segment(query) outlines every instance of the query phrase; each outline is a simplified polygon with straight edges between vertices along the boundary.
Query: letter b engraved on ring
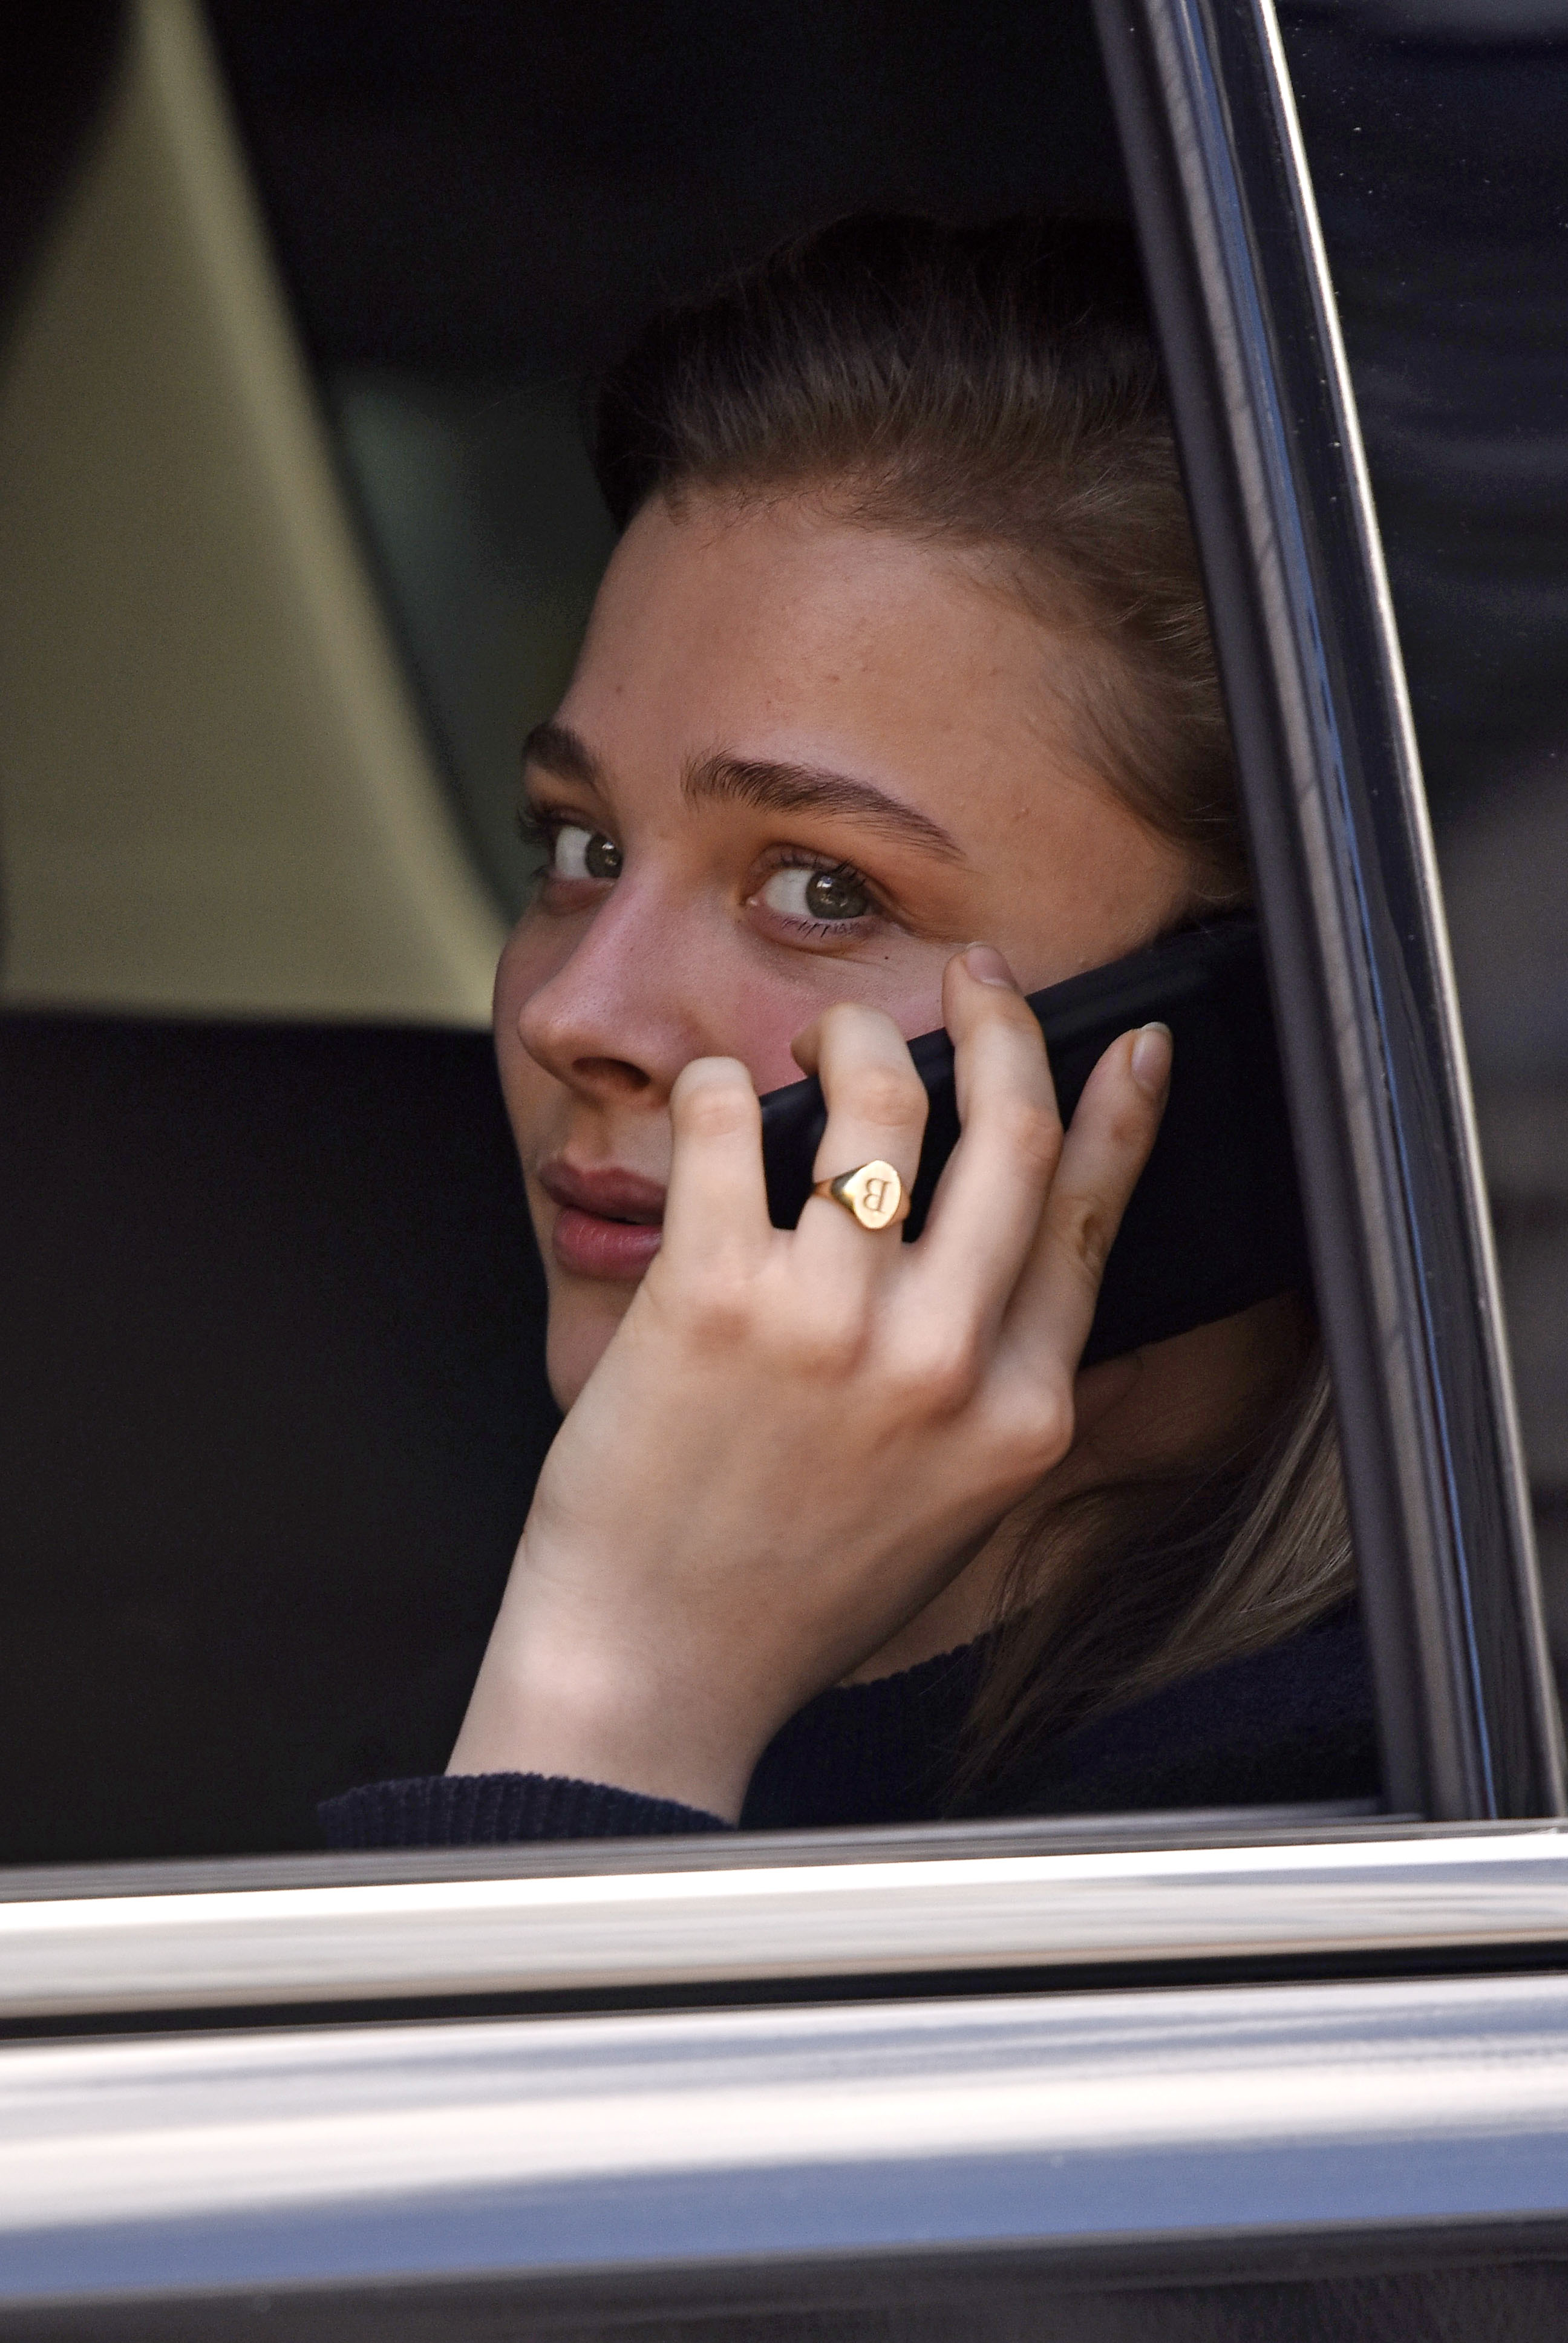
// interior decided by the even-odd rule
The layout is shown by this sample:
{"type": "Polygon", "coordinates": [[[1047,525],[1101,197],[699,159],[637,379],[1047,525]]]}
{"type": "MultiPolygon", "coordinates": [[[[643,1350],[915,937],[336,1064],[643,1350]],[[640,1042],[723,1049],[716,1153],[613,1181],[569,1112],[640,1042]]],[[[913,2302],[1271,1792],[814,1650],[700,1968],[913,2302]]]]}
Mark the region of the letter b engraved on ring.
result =
{"type": "Polygon", "coordinates": [[[875,1232],[907,1216],[909,1208],[900,1175],[894,1166],[876,1159],[834,1179],[817,1182],[813,1193],[829,1197],[848,1210],[863,1228],[875,1232]]]}

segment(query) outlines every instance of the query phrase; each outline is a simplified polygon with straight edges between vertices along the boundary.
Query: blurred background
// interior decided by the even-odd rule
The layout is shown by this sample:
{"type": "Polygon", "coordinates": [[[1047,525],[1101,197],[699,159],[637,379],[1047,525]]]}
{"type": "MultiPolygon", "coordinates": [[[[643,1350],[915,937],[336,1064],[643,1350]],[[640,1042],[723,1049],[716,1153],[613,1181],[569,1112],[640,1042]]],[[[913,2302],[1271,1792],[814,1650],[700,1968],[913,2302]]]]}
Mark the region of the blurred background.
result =
{"type": "MultiPolygon", "coordinates": [[[[610,538],[582,448],[586,387],[650,309],[819,219],[869,205],[981,218],[1024,208],[1117,216],[1125,196],[1087,7],[1075,0],[799,0],[791,7],[617,0],[573,12],[530,0],[76,0],[11,16],[0,179],[0,1190],[11,1256],[0,1366],[0,1456],[13,1649],[34,1655],[2,1703],[8,1860],[312,1845],[314,1800],[356,1779],[442,1764],[553,1417],[539,1372],[540,1290],[483,1039],[493,959],[528,878],[514,824],[518,742],[564,683],[610,538]]],[[[1282,22],[1365,433],[1447,891],[1557,1649],[1568,1662],[1568,0],[1286,0],[1282,22]]]]}

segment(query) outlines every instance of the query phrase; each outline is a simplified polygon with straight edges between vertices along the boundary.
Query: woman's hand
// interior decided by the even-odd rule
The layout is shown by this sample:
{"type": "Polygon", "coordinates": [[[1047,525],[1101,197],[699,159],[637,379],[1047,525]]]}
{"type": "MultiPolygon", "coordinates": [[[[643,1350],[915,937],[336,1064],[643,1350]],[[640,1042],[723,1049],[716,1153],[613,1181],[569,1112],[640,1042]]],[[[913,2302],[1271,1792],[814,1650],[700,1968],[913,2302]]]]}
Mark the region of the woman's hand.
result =
{"type": "MultiPolygon", "coordinates": [[[[1170,1038],[1161,1026],[1121,1037],[1095,1068],[1064,1141],[1040,1031],[995,951],[974,946],[946,970],[943,1015],[955,1044],[962,1131],[920,1242],[865,1230],[837,1202],[814,1197],[793,1232],[772,1229],[767,1214],[757,1097],[739,1062],[710,1058],[687,1066],[671,1094],[674,1148],[662,1247],[550,1450],[450,1768],[455,1772],[531,1771],[610,1783],[735,1818],[759,1753],[790,1714],[871,1654],[950,1583],[1006,1512],[1065,1456],[1074,1438],[1074,1380],[1112,1237],[1155,1138],[1170,1075],[1170,1038]]],[[[880,1156],[913,1183],[928,1103],[900,1034],[882,1012],[848,1003],[830,1010],[797,1047],[820,1076],[829,1110],[816,1174],[826,1179],[880,1156]]]]}

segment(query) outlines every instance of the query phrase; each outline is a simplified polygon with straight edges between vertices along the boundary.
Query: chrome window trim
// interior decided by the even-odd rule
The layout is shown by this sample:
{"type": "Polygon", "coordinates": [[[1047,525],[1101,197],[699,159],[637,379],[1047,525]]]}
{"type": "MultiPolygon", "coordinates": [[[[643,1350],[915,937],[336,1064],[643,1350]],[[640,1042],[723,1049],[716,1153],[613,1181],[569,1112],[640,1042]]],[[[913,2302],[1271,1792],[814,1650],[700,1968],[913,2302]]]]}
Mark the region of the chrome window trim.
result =
{"type": "Polygon", "coordinates": [[[15,2045],[0,2049],[0,2305],[234,2288],[503,2273],[525,2280],[628,2271],[644,2308],[661,2273],[779,2268],[849,2250],[866,2258],[1003,2247],[1050,2253],[1173,2238],[1318,2238],[1426,2227],[1431,2259],[1452,2252],[1469,2227],[1506,2225],[1515,2256],[1568,2208],[1568,1978],[1525,1976],[1029,1996],[755,2010],[302,2029],[15,2045]]]}
{"type": "Polygon", "coordinates": [[[1249,818],[1342,1438],[1383,1733],[1389,1804],[1449,1820],[1564,1811],[1563,1757],[1460,1031],[1404,681],[1343,349],[1272,0],[1093,0],[1161,338],[1249,818]]]}
{"type": "Polygon", "coordinates": [[[896,1860],[858,1860],[849,1845],[835,1862],[769,1862],[765,1845],[729,1866],[665,1864],[566,1872],[505,1865],[434,1880],[416,1858],[366,1882],[31,1897],[0,1904],[0,2021],[18,2022],[145,2013],[503,1996],[607,1993],[777,1981],[1060,1971],[1239,1962],[1275,1964],[1449,1954],[1559,1956],[1568,1945],[1568,1835],[1548,1825],[1453,1833],[1394,1826],[1353,1836],[1030,1853],[993,1846],[896,1860]]]}

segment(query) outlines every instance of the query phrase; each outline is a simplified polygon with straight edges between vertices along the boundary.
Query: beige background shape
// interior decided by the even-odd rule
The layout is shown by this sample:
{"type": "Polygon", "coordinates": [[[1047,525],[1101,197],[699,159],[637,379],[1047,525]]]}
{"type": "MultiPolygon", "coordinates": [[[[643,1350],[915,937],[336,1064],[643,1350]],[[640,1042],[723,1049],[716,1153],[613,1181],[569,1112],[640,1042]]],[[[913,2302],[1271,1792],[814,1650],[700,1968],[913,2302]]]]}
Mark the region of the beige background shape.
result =
{"type": "Polygon", "coordinates": [[[139,0],[117,85],[77,184],[41,257],[0,374],[0,999],[12,1005],[484,1023],[503,924],[459,831],[407,692],[356,539],[206,35],[189,0],[139,0]]]}

